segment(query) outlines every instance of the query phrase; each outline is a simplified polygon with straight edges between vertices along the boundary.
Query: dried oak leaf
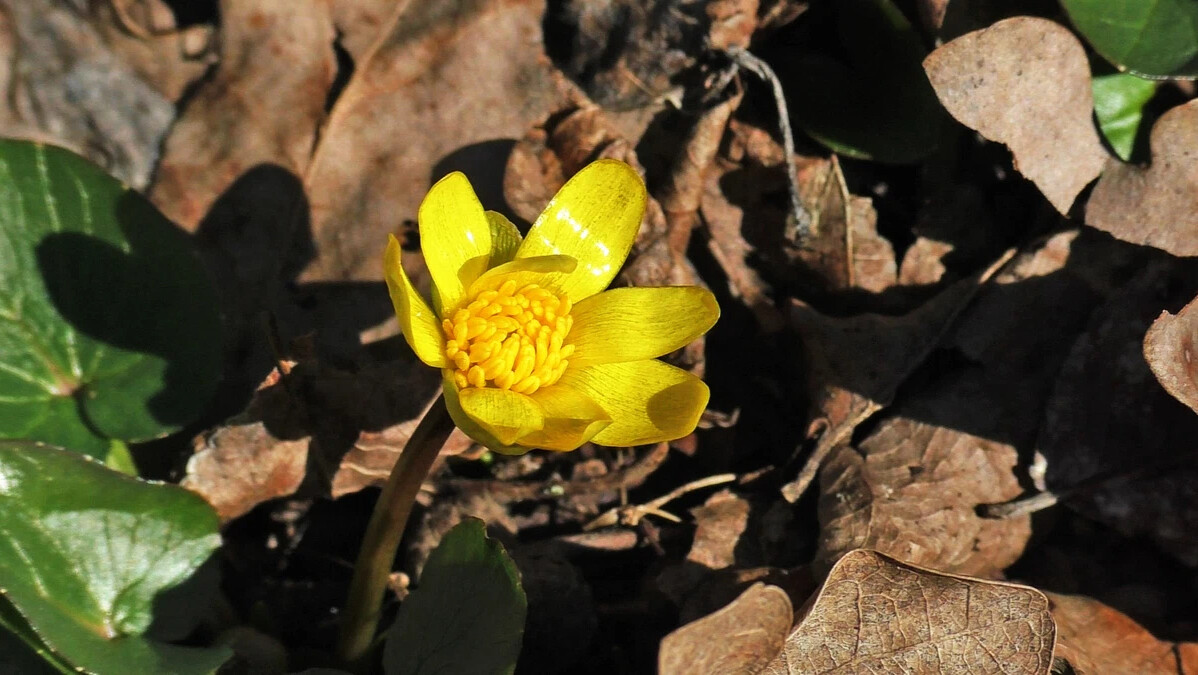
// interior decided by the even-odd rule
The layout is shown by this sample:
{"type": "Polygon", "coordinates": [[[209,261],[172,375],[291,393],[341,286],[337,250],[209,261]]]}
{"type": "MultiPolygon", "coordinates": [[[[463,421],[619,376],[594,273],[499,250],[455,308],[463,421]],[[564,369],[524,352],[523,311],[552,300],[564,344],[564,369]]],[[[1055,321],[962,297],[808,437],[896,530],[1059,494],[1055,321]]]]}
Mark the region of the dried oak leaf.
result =
{"type": "MultiPolygon", "coordinates": [[[[286,375],[274,372],[261,387],[245,411],[195,439],[194,448],[182,485],[207,498],[225,523],[265,501],[289,495],[335,497],[383,483],[435,392],[437,375],[404,360],[351,373],[317,363],[301,362],[286,375]]],[[[456,430],[442,452],[449,455],[464,451],[471,442],[456,430]]]]}
{"type": "Polygon", "coordinates": [[[1032,181],[1059,212],[1067,213],[1080,190],[1100,174],[1108,157],[1092,121],[1093,107],[1089,67],[1083,46],[1068,29],[1052,21],[1031,17],[1015,17],[955,39],[932,52],[923,64],[939,99],[953,117],[988,139],[1008,145],[1018,171],[1032,181]]]}
{"type": "MultiPolygon", "coordinates": [[[[196,229],[214,202],[240,176],[257,165],[272,164],[300,176],[306,168],[319,125],[324,117],[326,97],[337,71],[333,45],[335,34],[327,3],[321,0],[302,0],[282,4],[268,0],[226,0],[221,3],[222,28],[220,58],[215,74],[194,93],[167,139],[149,196],[163,212],[189,231],[196,229]]],[[[276,217],[290,220],[306,214],[283,213],[276,217]]]]}
{"type": "Polygon", "coordinates": [[[442,2],[409,2],[360,62],[332,109],[305,177],[318,256],[303,275],[305,281],[377,280],[381,275],[378,247],[403,219],[414,217],[430,183],[456,168],[467,171],[482,202],[490,209],[502,205],[500,179],[512,142],[537,120],[562,107],[572,90],[544,58],[541,20],[545,5],[540,1],[447,0],[442,2]],[[495,45],[504,45],[502,58],[497,58],[495,45]]]}
{"type": "Polygon", "coordinates": [[[1157,639],[1129,617],[1097,600],[1083,596],[1046,593],[1057,630],[1057,642],[1056,657],[1066,660],[1078,675],[1101,675],[1107,673],[1134,673],[1138,675],[1183,675],[1195,673],[1194,664],[1188,667],[1178,659],[1178,648],[1195,649],[1198,643],[1178,644],[1157,639]]]}
{"type": "Polygon", "coordinates": [[[1150,139],[1152,162],[1147,168],[1124,164],[1112,158],[1089,198],[1085,213],[1086,223],[1126,241],[1159,248],[1179,256],[1198,256],[1198,210],[1194,207],[1198,196],[1198,154],[1193,149],[1198,146],[1198,101],[1191,101],[1167,111],[1154,125],[1150,139]]]}
{"type": "Polygon", "coordinates": [[[778,587],[757,582],[725,607],[714,613],[678,628],[662,640],[658,658],[658,672],[662,675],[678,675],[694,673],[758,673],[781,651],[791,629],[793,610],[788,594],[778,587]]]}
{"type": "Polygon", "coordinates": [[[1195,345],[1195,338],[1198,334],[1198,299],[1194,299],[1175,315],[1165,311],[1153,322],[1144,338],[1143,349],[1144,356],[1156,378],[1169,393],[1198,413],[1198,366],[1195,362],[1198,357],[1198,350],[1195,345]]]}
{"type": "Polygon", "coordinates": [[[1041,432],[1035,448],[1046,464],[1047,486],[1071,508],[1131,536],[1146,536],[1187,564],[1198,567],[1198,470],[1193,440],[1198,434],[1198,417],[1166,391],[1154,377],[1143,355],[1143,336],[1160,310],[1178,307],[1198,293],[1198,260],[1159,257],[1145,265],[1094,312],[1084,333],[1077,338],[1059,372],[1052,396],[1045,406],[1041,432]]]}
{"type": "Polygon", "coordinates": [[[858,550],[846,554],[831,571],[796,630],[788,637],[785,647],[762,673],[773,675],[817,675],[821,673],[868,674],[883,672],[1047,675],[1052,660],[1055,632],[1046,596],[1030,587],[945,574],[904,563],[874,551],[858,550]]]}
{"type": "Polygon", "coordinates": [[[977,505],[1010,500],[1022,492],[1014,471],[1019,459],[1013,446],[902,416],[885,420],[878,429],[856,447],[842,445],[833,452],[820,471],[820,536],[816,565],[827,566],[852,549],[869,547],[917,564],[957,573],[993,577],[1019,558],[1031,533],[1030,518],[990,519],[978,516],[977,505]]]}

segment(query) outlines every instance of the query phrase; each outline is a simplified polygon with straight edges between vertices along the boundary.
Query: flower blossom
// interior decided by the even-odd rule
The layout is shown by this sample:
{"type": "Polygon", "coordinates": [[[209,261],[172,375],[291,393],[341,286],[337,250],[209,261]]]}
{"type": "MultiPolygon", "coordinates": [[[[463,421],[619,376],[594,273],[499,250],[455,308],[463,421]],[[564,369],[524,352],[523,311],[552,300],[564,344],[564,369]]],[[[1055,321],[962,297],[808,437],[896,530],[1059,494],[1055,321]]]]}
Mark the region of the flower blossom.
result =
{"type": "Polygon", "coordinates": [[[713,327],[720,310],[710,291],[692,286],[618,288],[606,290],[627,257],[641,223],[647,197],[642,178],[626,163],[604,158],[587,166],[563,186],[523,238],[515,226],[498,212],[484,210],[465,175],[454,172],[432,186],[417,212],[421,247],[432,281],[432,306],[417,292],[401,266],[399,243],[391,236],[385,255],[385,278],[405,338],[421,362],[442,370],[445,403],[455,424],[472,438],[499,453],[518,454],[533,448],[570,451],[589,441],[611,446],[630,446],[676,439],[692,432],[709,399],[709,388],[695,375],[655,359],[683,347],[713,327]]]}

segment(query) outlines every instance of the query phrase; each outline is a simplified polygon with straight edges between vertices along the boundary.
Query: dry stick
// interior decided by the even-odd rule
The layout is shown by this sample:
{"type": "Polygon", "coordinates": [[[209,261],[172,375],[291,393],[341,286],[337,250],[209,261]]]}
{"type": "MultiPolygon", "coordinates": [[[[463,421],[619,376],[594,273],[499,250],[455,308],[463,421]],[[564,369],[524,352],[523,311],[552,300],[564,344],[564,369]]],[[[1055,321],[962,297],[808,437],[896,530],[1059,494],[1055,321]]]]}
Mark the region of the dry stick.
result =
{"type": "Polygon", "coordinates": [[[786,237],[792,241],[798,241],[810,235],[811,219],[810,215],[803,206],[799,194],[793,133],[790,125],[788,109],[781,82],[768,64],[751,53],[739,47],[731,46],[724,51],[736,65],[756,75],[771,86],[777,109],[779,127],[783,137],[783,147],[792,212],[791,218],[787,224],[786,237]]]}
{"type": "Polygon", "coordinates": [[[438,398],[414,430],[392,470],[375,506],[357,559],[341,624],[337,650],[338,657],[355,671],[361,671],[371,650],[383,597],[399,544],[418,492],[440,451],[454,427],[442,397],[438,398]]]}

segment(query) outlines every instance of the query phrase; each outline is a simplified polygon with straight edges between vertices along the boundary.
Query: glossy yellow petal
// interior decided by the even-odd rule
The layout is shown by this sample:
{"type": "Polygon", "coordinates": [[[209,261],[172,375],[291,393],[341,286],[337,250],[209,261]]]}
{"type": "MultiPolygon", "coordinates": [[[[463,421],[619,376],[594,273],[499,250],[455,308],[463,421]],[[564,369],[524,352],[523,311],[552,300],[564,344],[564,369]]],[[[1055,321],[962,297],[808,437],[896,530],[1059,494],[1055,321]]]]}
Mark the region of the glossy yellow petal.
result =
{"type": "Polygon", "coordinates": [[[570,299],[576,302],[605,289],[623,265],[639,229],[646,204],[647,194],[643,181],[633,168],[619,160],[606,159],[595,162],[584,168],[565,184],[535,222],[516,255],[517,259],[530,257],[563,254],[578,259],[578,267],[564,284],[570,299]]]}
{"type": "Polygon", "coordinates": [[[459,390],[454,382],[452,375],[453,370],[443,370],[443,394],[446,407],[456,426],[473,440],[494,451],[502,454],[517,455],[527,453],[531,448],[503,444],[499,440],[466,414],[461,405],[459,398],[459,390]]]}
{"type": "Polygon", "coordinates": [[[428,192],[418,211],[419,232],[425,261],[439,294],[439,306],[444,309],[451,309],[462,299],[467,285],[486,269],[492,247],[490,222],[466,177],[461,172],[454,172],[441,179],[428,192]]]}
{"type": "Polygon", "coordinates": [[[572,257],[561,255],[553,255],[519,259],[494,267],[483,274],[470,286],[468,295],[472,297],[483,291],[497,289],[509,280],[514,280],[518,288],[530,283],[535,283],[544,289],[561,292],[563,284],[577,267],[576,261],[572,257]]]}
{"type": "Polygon", "coordinates": [[[614,421],[593,437],[596,443],[614,446],[631,446],[677,439],[692,432],[708,402],[709,390],[701,380],[688,372],[656,360],[645,360],[568,369],[557,385],[575,389],[598,403],[614,421]]]}
{"type": "Polygon", "coordinates": [[[704,288],[692,286],[642,287],[612,289],[589,297],[575,304],[571,313],[574,325],[566,340],[577,349],[570,358],[570,368],[605,363],[616,363],[656,358],[685,346],[711,328],[719,317],[720,310],[713,294],[704,288]]]}
{"type": "Polygon", "coordinates": [[[436,316],[411,283],[402,267],[400,246],[395,237],[391,235],[385,253],[384,264],[385,279],[403,335],[419,359],[431,367],[443,368],[450,365],[445,353],[445,339],[436,316]]]}
{"type": "Polygon", "coordinates": [[[521,437],[518,442],[524,446],[559,451],[572,451],[591,439],[610,424],[611,420],[607,413],[594,401],[577,390],[559,385],[554,385],[537,390],[531,397],[541,406],[544,413],[544,428],[521,437]]]}
{"type": "Polygon", "coordinates": [[[508,390],[487,387],[483,388],[468,387],[457,391],[459,403],[463,412],[476,424],[505,446],[514,445],[523,437],[544,427],[544,414],[542,409],[531,397],[508,390]]]}
{"type": "Polygon", "coordinates": [[[489,267],[493,267],[512,261],[522,241],[522,237],[517,227],[502,214],[494,211],[486,211],[491,233],[492,245],[489,267]]]}

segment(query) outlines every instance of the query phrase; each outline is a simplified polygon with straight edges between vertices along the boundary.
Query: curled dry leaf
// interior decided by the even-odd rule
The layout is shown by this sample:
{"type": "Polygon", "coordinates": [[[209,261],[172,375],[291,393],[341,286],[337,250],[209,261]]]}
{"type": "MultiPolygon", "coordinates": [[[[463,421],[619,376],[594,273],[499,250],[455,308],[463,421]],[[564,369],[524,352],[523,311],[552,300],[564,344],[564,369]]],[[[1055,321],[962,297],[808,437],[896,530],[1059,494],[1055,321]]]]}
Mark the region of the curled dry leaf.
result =
{"type": "Polygon", "coordinates": [[[1179,663],[1178,652],[1182,649],[1191,650],[1198,647],[1196,643],[1180,644],[1159,640],[1126,615],[1094,599],[1082,596],[1047,593],[1053,618],[1057,628],[1057,644],[1056,657],[1065,659],[1078,675],[1101,675],[1107,673],[1134,673],[1138,675],[1185,675],[1195,671],[1183,661],[1179,663]]]}
{"type": "Polygon", "coordinates": [[[924,67],[939,99],[954,118],[989,139],[1009,146],[1017,169],[1033,182],[1057,210],[1067,214],[1078,193],[1102,171],[1107,155],[1092,121],[1093,107],[1089,66],[1083,46],[1068,29],[1052,21],[1031,17],[1015,17],[965,35],[938,48],[925,59],[924,67]]]}
{"type": "Polygon", "coordinates": [[[662,675],[679,675],[693,673],[758,673],[781,651],[790,630],[793,617],[791,602],[785,591],[776,586],[756,583],[724,608],[675,630],[662,640],[658,660],[658,672],[662,675]]]}
{"type": "Polygon", "coordinates": [[[1144,357],[1156,378],[1170,394],[1198,413],[1198,362],[1198,351],[1194,341],[1198,334],[1198,299],[1192,301],[1175,315],[1165,311],[1154,321],[1144,338],[1143,349],[1144,357]]]}
{"type": "Polygon", "coordinates": [[[1086,223],[1126,241],[1159,248],[1179,256],[1198,256],[1198,210],[1193,206],[1198,198],[1198,156],[1192,149],[1198,145],[1198,100],[1168,110],[1154,125],[1150,139],[1152,158],[1151,165],[1145,168],[1121,163],[1112,158],[1090,197],[1085,212],[1086,223]]]}
{"type": "MultiPolygon", "coordinates": [[[[301,496],[335,497],[383,483],[436,391],[436,373],[413,367],[408,360],[403,360],[353,373],[314,363],[299,363],[286,375],[272,373],[244,412],[194,440],[195,454],[190,458],[182,485],[207,498],[225,523],[265,501],[297,493],[301,496]]],[[[460,453],[470,446],[470,440],[456,430],[442,451],[446,454],[460,453]]]]}
{"type": "Polygon", "coordinates": [[[203,76],[212,63],[211,47],[214,41],[215,27],[210,24],[199,24],[183,27],[177,26],[175,14],[165,0],[110,0],[106,2],[91,2],[89,8],[92,22],[113,52],[170,101],[177,102],[194,82],[203,76]]]}
{"type": "Polygon", "coordinates": [[[1146,536],[1187,564],[1198,566],[1198,470],[1193,440],[1198,434],[1198,417],[1161,387],[1143,356],[1143,335],[1162,309],[1181,306],[1198,292],[1198,261],[1161,258],[1147,264],[1094,312],[1084,333],[1077,338],[1059,372],[1054,391],[1046,405],[1037,450],[1047,464],[1047,486],[1083,515],[1107,524],[1130,536],[1146,536]]]}
{"type": "MultiPolygon", "coordinates": [[[[221,3],[222,27],[220,61],[215,74],[191,98],[167,139],[150,197],[161,210],[184,228],[194,231],[217,198],[239,177],[258,165],[275,165],[300,176],[306,168],[319,125],[323,119],[327,94],[338,69],[333,49],[334,31],[327,3],[320,0],[303,0],[282,4],[268,0],[226,0],[221,3]]],[[[296,218],[297,214],[281,213],[278,218],[296,218]]]]}
{"type": "Polygon", "coordinates": [[[414,217],[430,183],[456,169],[466,170],[484,205],[495,210],[503,204],[499,180],[513,140],[568,99],[571,90],[545,59],[542,35],[543,1],[523,0],[499,3],[479,0],[449,0],[438,2],[411,2],[397,15],[355,70],[330,113],[305,178],[318,257],[302,276],[305,281],[377,280],[381,276],[378,247],[403,219],[414,217]],[[495,45],[504,45],[503,58],[496,58],[495,45]]]}
{"type": "Polygon", "coordinates": [[[788,638],[782,651],[763,672],[770,675],[817,675],[821,673],[868,674],[883,672],[1047,675],[1052,659],[1055,632],[1046,596],[1030,587],[944,574],[904,563],[873,551],[859,550],[846,554],[830,572],[798,627],[788,638]]]}

